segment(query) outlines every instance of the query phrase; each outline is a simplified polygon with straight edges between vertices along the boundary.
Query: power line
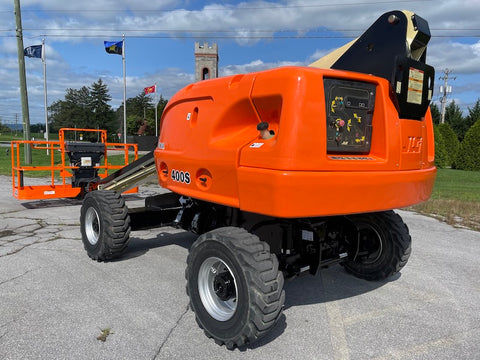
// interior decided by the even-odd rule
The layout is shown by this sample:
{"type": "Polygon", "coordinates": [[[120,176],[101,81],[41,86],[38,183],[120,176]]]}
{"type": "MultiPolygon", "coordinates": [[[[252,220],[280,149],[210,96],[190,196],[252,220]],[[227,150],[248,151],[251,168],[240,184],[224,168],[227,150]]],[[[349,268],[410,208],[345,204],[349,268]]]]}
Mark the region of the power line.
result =
{"type": "MultiPolygon", "coordinates": [[[[59,13],[109,13],[126,11],[131,12],[146,12],[150,13],[161,12],[183,11],[194,12],[235,10],[245,11],[256,10],[288,9],[297,8],[318,8],[331,7],[354,6],[393,4],[419,2],[430,2],[433,0],[405,0],[401,1],[389,0],[384,1],[373,1],[359,2],[339,3],[317,4],[287,5],[252,6],[235,7],[231,6],[219,7],[218,8],[212,7],[191,10],[191,9],[174,8],[166,9],[120,9],[50,9],[46,10],[40,9],[26,9],[21,12],[37,12],[48,13],[52,12],[59,13]]],[[[11,11],[2,10],[0,13],[10,13],[11,11]]]]}
{"type": "MultiPolygon", "coordinates": [[[[229,35],[231,36],[214,35],[208,34],[208,39],[266,39],[270,40],[281,39],[351,39],[356,36],[324,35],[326,36],[305,36],[301,35],[295,36],[247,36],[241,35],[235,36],[229,35]]],[[[45,34],[33,36],[29,36],[29,38],[40,37],[42,36],[60,38],[103,38],[109,36],[121,36],[109,33],[109,34],[82,35],[62,34],[45,34]]],[[[145,39],[171,39],[173,35],[153,35],[149,36],[143,35],[127,35],[128,38],[145,39]]],[[[176,35],[172,38],[179,39],[194,39],[200,36],[188,35],[176,35]]],[[[16,37],[11,35],[0,35],[0,37],[16,37]]]]}
{"type": "MultiPolygon", "coordinates": [[[[289,29],[252,29],[246,28],[201,30],[203,29],[132,29],[120,28],[110,29],[112,28],[88,28],[24,28],[23,32],[35,32],[40,35],[30,35],[29,37],[47,36],[51,37],[64,38],[68,37],[75,38],[98,38],[106,36],[112,36],[119,33],[128,33],[130,38],[171,38],[173,33],[175,38],[184,39],[196,38],[200,35],[208,35],[210,38],[219,39],[318,39],[353,38],[359,36],[365,29],[326,28],[316,29],[303,28],[289,29]],[[236,33],[246,31],[251,32],[251,35],[237,35],[236,33]],[[352,33],[350,34],[339,34],[315,35],[319,33],[352,33]],[[281,35],[285,33],[298,33],[295,35],[281,35]],[[80,32],[87,32],[89,35],[81,34],[74,34],[80,32]],[[270,33],[275,35],[261,35],[264,33],[270,33]],[[132,35],[130,34],[147,33],[142,35],[132,35]]],[[[442,28],[432,28],[432,38],[476,38],[480,37],[480,28],[458,28],[454,29],[442,28]],[[435,32],[449,32],[447,33],[441,33],[435,34],[435,32]],[[457,34],[460,30],[464,34],[457,34]],[[469,34],[464,32],[476,32],[469,34]]],[[[1,37],[14,37],[15,29],[0,29],[0,33],[7,33],[0,36],[1,37]]]]}
{"type": "MultiPolygon", "coordinates": [[[[233,33],[238,31],[267,32],[357,32],[366,30],[361,28],[355,29],[331,28],[314,29],[310,28],[282,29],[257,29],[241,28],[225,30],[221,29],[215,30],[180,29],[132,29],[118,28],[114,29],[96,28],[65,28],[61,29],[55,28],[24,28],[23,31],[57,31],[61,30],[66,31],[117,31],[140,32],[146,31],[147,32],[188,32],[197,33],[195,32],[204,33],[210,32],[233,33]]],[[[430,28],[431,31],[480,31],[480,28],[430,28]]],[[[15,29],[0,29],[0,31],[15,31],[15,29]]]]}
{"type": "MultiPolygon", "coordinates": [[[[353,39],[357,36],[279,36],[229,36],[209,35],[208,38],[213,39],[252,40],[271,40],[294,39],[300,40],[315,39],[353,39]]],[[[43,36],[47,37],[62,38],[86,38],[99,39],[111,36],[122,36],[120,35],[105,34],[89,35],[63,35],[41,34],[43,35],[31,36],[28,38],[39,38],[43,36]]],[[[169,35],[155,36],[136,36],[126,35],[127,38],[146,39],[197,39],[201,37],[191,35],[189,36],[180,36],[176,35],[174,36],[169,35]]],[[[432,36],[432,38],[480,38],[480,34],[476,35],[458,36],[432,36]]],[[[0,34],[0,38],[11,38],[16,37],[10,35],[6,36],[0,34]]]]}
{"type": "MultiPolygon", "coordinates": [[[[119,33],[126,33],[128,38],[147,39],[168,39],[172,38],[181,39],[194,39],[203,36],[207,36],[212,39],[255,39],[259,40],[264,39],[268,40],[285,39],[351,39],[361,35],[359,30],[358,34],[344,35],[339,34],[325,35],[311,35],[301,34],[306,31],[298,30],[264,30],[260,31],[243,29],[237,31],[250,31],[254,33],[265,32],[270,32],[274,35],[234,35],[236,31],[216,30],[136,30],[117,29],[113,30],[106,29],[102,30],[92,30],[94,31],[102,31],[102,33],[92,34],[71,34],[67,31],[93,31],[90,29],[73,29],[61,30],[68,33],[59,34],[57,33],[49,33],[47,29],[36,29],[39,33],[34,35],[32,34],[25,37],[32,38],[45,36],[56,38],[101,38],[111,36],[119,36],[119,33]],[[136,32],[156,33],[160,32],[166,34],[160,35],[132,35],[128,34],[136,32]],[[285,35],[277,34],[284,32],[301,33],[296,35],[285,35]]],[[[436,35],[432,34],[431,38],[480,38],[480,33],[475,34],[440,34],[436,35]]],[[[3,34],[0,38],[8,38],[15,37],[15,34],[3,34]]],[[[335,32],[340,30],[324,30],[335,32]]],[[[25,31],[32,31],[32,29],[25,29],[25,31]]],[[[0,30],[0,33],[6,31],[0,30]]],[[[353,32],[355,30],[347,30],[353,32]]]]}

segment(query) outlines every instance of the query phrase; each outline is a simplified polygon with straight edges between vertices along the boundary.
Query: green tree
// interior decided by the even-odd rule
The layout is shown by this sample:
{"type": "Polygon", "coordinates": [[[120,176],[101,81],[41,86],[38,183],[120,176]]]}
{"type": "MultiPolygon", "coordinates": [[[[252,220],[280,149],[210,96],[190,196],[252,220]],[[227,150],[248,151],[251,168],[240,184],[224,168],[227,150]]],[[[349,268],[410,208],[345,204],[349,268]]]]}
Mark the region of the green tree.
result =
{"type": "Polygon", "coordinates": [[[463,141],[460,146],[455,163],[457,168],[462,170],[479,171],[480,169],[480,119],[468,130],[463,141]]]}
{"type": "Polygon", "coordinates": [[[457,136],[449,124],[445,123],[444,124],[440,124],[436,126],[441,134],[446,152],[447,157],[446,160],[446,166],[454,167],[454,164],[458,150],[460,144],[457,136]]]}
{"type": "Polygon", "coordinates": [[[107,85],[100,79],[96,83],[92,84],[90,91],[89,102],[89,109],[91,112],[91,124],[94,128],[105,129],[110,134],[115,133],[118,129],[118,124],[116,120],[115,113],[109,104],[112,99],[109,93],[107,85]]]}
{"type": "Polygon", "coordinates": [[[435,165],[440,168],[444,168],[449,165],[448,164],[448,160],[449,162],[447,151],[445,146],[445,142],[442,135],[441,131],[440,131],[438,126],[434,126],[434,130],[435,150],[435,165]]]}
{"type": "Polygon", "coordinates": [[[437,105],[431,102],[430,107],[433,123],[436,124],[440,124],[441,120],[441,113],[437,105]]]}
{"type": "Polygon", "coordinates": [[[66,92],[64,100],[59,100],[55,102],[49,107],[50,115],[50,121],[52,125],[52,130],[57,131],[62,127],[79,128],[91,128],[90,123],[90,118],[91,112],[89,108],[90,98],[90,93],[89,88],[85,86],[78,90],[69,88],[66,92]]]}
{"type": "Polygon", "coordinates": [[[53,103],[49,108],[50,114],[49,121],[51,124],[52,131],[58,131],[61,127],[75,128],[98,129],[106,129],[109,135],[115,134],[119,127],[115,118],[115,113],[109,104],[111,100],[107,85],[100,79],[89,87],[84,86],[78,90],[69,88],[66,91],[64,100],[59,100],[53,103]]]}
{"type": "Polygon", "coordinates": [[[472,126],[479,120],[480,120],[480,99],[478,99],[473,107],[473,108],[468,107],[469,113],[469,114],[466,118],[466,125],[468,129],[472,126]]]}
{"type": "Polygon", "coordinates": [[[40,124],[36,123],[38,124],[31,124],[30,129],[31,133],[41,133],[45,132],[45,124],[40,124]]]}
{"type": "MultiPolygon", "coordinates": [[[[127,114],[127,135],[136,135],[138,131],[144,120],[148,118],[151,114],[151,111],[154,107],[153,103],[150,97],[145,95],[143,91],[140,94],[132,98],[128,98],[126,101],[127,107],[126,116],[127,114]]],[[[123,125],[123,103],[116,111],[117,115],[117,119],[120,119],[123,125]]]]}
{"type": "Polygon", "coordinates": [[[152,115],[154,107],[153,101],[151,97],[147,95],[142,91],[140,94],[132,98],[127,99],[127,117],[130,115],[134,115],[142,118],[146,118],[152,115]]]}
{"type": "Polygon", "coordinates": [[[459,140],[462,141],[466,132],[468,129],[465,119],[463,118],[463,114],[459,106],[453,101],[446,107],[445,116],[445,122],[449,124],[456,134],[459,140]]]}
{"type": "Polygon", "coordinates": [[[129,115],[131,116],[127,116],[127,134],[130,135],[137,135],[138,132],[140,127],[143,123],[143,118],[135,115],[129,115]]]}
{"type": "Polygon", "coordinates": [[[0,133],[11,133],[11,129],[7,126],[3,124],[1,117],[0,120],[0,133]]]}
{"type": "MultiPolygon", "coordinates": [[[[140,94],[132,98],[128,98],[126,102],[127,104],[127,135],[136,135],[140,127],[146,119],[148,125],[145,135],[155,135],[155,107],[154,100],[151,96],[145,95],[142,91],[140,94]]],[[[164,109],[168,101],[160,95],[157,106],[157,110],[158,126],[160,126],[160,119],[164,109]]],[[[118,121],[120,121],[123,125],[123,103],[116,111],[118,121]]]]}
{"type": "MultiPolygon", "coordinates": [[[[164,99],[162,95],[161,94],[159,100],[158,98],[157,109],[157,124],[160,129],[161,117],[166,106],[168,102],[168,100],[164,99]]],[[[155,119],[153,118],[150,125],[153,130],[152,136],[153,135],[155,134],[155,119]]],[[[158,130],[159,133],[159,129],[158,130]]]]}

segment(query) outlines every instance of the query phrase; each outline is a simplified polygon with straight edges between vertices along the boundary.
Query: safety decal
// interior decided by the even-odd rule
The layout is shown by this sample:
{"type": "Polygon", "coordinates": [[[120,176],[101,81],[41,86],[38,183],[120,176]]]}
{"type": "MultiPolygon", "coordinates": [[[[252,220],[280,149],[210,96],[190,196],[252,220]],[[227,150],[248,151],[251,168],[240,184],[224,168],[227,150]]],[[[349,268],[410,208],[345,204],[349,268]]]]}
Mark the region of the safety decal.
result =
{"type": "Polygon", "coordinates": [[[357,115],[357,113],[353,113],[354,121],[350,118],[346,121],[341,118],[337,118],[334,122],[331,123],[331,127],[335,128],[335,139],[338,144],[347,145],[353,142],[357,144],[364,143],[365,141],[365,136],[361,128],[357,129],[357,127],[360,127],[362,123],[362,117],[357,115]],[[356,129],[355,133],[352,132],[352,129],[356,129]],[[346,129],[347,133],[343,133],[346,129]]]}
{"type": "Polygon", "coordinates": [[[353,152],[358,153],[362,152],[366,153],[370,150],[370,145],[372,129],[372,122],[375,99],[375,93],[376,87],[374,84],[354,81],[346,81],[338,79],[324,79],[326,112],[327,140],[327,152],[353,152]]]}
{"type": "Polygon", "coordinates": [[[418,104],[422,104],[423,86],[424,72],[420,70],[413,68],[409,68],[409,79],[408,83],[407,102],[409,103],[418,104]]]}
{"type": "Polygon", "coordinates": [[[336,108],[340,108],[343,107],[344,103],[344,101],[343,97],[336,96],[334,100],[332,100],[331,105],[331,112],[334,113],[336,108]]]}
{"type": "Polygon", "coordinates": [[[259,148],[263,146],[265,144],[263,143],[253,143],[248,147],[253,148],[259,148]]]}

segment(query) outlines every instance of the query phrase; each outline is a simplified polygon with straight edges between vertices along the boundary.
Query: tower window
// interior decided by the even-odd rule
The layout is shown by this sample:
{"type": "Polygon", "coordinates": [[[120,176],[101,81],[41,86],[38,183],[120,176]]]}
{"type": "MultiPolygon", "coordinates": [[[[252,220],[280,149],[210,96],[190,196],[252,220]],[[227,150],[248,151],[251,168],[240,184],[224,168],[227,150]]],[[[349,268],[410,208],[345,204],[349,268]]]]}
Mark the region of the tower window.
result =
{"type": "Polygon", "coordinates": [[[202,80],[206,80],[210,78],[210,72],[208,68],[203,68],[202,73],[202,80]]]}

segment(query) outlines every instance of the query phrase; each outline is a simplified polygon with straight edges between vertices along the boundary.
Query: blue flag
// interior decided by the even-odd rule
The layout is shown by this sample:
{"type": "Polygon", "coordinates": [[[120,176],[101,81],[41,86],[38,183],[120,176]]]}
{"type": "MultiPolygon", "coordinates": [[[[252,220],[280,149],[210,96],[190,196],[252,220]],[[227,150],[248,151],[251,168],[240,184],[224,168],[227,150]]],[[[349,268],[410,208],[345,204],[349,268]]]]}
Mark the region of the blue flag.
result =
{"type": "Polygon", "coordinates": [[[30,46],[24,49],[24,56],[30,57],[33,58],[42,58],[42,45],[33,45],[35,46],[30,46]]]}
{"type": "Polygon", "coordinates": [[[104,41],[104,44],[106,52],[110,54],[114,54],[123,55],[123,39],[122,41],[116,42],[104,41]]]}

